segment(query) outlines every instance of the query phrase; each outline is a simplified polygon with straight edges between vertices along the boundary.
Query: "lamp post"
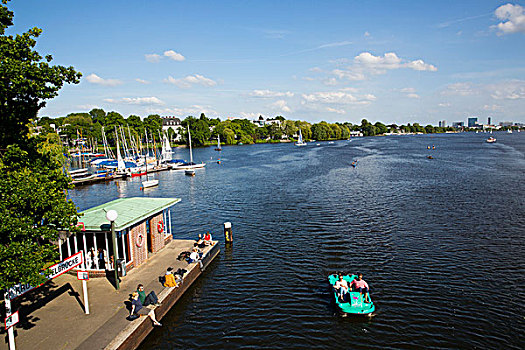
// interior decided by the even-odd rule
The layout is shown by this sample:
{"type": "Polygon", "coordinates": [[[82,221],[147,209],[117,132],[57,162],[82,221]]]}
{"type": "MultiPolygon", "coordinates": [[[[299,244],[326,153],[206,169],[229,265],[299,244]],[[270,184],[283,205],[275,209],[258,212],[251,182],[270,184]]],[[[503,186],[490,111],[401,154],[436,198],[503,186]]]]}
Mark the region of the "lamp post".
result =
{"type": "Polygon", "coordinates": [[[110,221],[111,225],[111,229],[113,246],[113,264],[115,275],[115,277],[116,289],[119,290],[119,281],[117,267],[117,243],[114,225],[115,220],[119,217],[117,211],[113,210],[108,210],[106,213],[106,217],[108,221],[110,221]]]}

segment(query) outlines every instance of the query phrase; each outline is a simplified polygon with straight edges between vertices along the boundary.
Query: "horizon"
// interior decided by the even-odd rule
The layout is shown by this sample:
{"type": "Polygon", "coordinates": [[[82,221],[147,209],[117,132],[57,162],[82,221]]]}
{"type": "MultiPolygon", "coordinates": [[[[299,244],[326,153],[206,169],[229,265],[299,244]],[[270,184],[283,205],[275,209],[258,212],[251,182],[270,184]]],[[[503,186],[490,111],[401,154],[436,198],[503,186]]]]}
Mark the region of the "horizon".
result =
{"type": "Polygon", "coordinates": [[[35,26],[44,30],[35,47],[41,55],[52,54],[54,64],[70,66],[83,73],[80,85],[64,85],[57,98],[49,100],[38,116],[60,117],[97,108],[118,112],[126,118],[132,113],[142,118],[152,114],[184,118],[190,115],[197,117],[202,113],[211,118],[271,118],[280,115],[289,120],[303,120],[314,124],[321,121],[360,123],[363,118],[373,123],[436,125],[444,119],[448,125],[475,116],[483,124],[489,116],[494,124],[509,121],[523,123],[525,107],[525,7],[522,1],[478,1],[427,3],[393,3],[385,1],[364,4],[339,1],[323,4],[286,1],[256,2],[144,3],[133,1],[72,3],[61,0],[50,3],[31,0],[22,2],[15,0],[6,4],[14,14],[14,25],[5,32],[10,35],[22,33],[35,26]]]}

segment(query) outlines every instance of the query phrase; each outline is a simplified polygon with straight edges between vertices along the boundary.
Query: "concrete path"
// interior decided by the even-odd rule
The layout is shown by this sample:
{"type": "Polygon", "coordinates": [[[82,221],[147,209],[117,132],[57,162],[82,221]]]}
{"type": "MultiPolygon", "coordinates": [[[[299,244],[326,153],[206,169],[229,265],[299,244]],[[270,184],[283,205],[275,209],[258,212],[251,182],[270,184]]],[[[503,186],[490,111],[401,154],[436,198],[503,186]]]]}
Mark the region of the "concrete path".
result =
{"type": "MultiPolygon", "coordinates": [[[[199,267],[197,263],[189,265],[184,261],[177,261],[178,254],[183,251],[190,251],[196,241],[190,240],[174,240],[159,252],[151,256],[148,261],[130,271],[121,280],[119,292],[106,278],[89,279],[88,283],[90,311],[89,315],[84,314],[82,282],[77,280],[76,276],[65,274],[14,300],[14,310],[19,310],[20,316],[20,323],[15,326],[15,340],[17,349],[104,349],[116,336],[133,322],[126,320],[129,312],[126,308],[125,302],[140,282],[144,285],[146,293],[153,290],[159,295],[165,288],[159,283],[159,276],[164,275],[166,268],[172,266],[175,270],[183,268],[189,271],[199,267]]],[[[7,334],[4,329],[3,333],[5,341],[0,347],[0,349],[8,349],[7,334]]]]}

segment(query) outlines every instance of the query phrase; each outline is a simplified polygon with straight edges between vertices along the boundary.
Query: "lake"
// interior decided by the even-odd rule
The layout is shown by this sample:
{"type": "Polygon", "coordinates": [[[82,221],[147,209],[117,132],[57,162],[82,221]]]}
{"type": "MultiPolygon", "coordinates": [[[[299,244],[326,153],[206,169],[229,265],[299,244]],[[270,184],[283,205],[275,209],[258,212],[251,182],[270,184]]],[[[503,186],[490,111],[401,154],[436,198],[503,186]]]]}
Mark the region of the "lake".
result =
{"type": "MultiPolygon", "coordinates": [[[[192,178],[175,171],[157,173],[159,187],[141,191],[139,178],[81,187],[69,193],[81,210],[121,197],[144,196],[182,198],[172,210],[172,224],[176,238],[196,238],[199,233],[210,231],[221,243],[221,254],[162,321],[163,327],[154,329],[140,349],[248,348],[404,348],[525,348],[525,224],[523,192],[525,188],[525,133],[510,133],[494,133],[498,143],[486,144],[487,134],[476,133],[374,137],[296,147],[292,144],[266,144],[224,147],[217,165],[219,153],[210,148],[194,149],[194,159],[209,163],[192,178]],[[373,319],[342,318],[337,314],[327,282],[327,275],[336,272],[361,272],[370,286],[377,313],[373,319]],[[222,223],[232,221],[234,245],[225,248],[222,223]],[[350,165],[355,158],[359,161],[356,169],[350,165]]],[[[176,150],[175,158],[188,158],[188,149],[176,150]]]]}

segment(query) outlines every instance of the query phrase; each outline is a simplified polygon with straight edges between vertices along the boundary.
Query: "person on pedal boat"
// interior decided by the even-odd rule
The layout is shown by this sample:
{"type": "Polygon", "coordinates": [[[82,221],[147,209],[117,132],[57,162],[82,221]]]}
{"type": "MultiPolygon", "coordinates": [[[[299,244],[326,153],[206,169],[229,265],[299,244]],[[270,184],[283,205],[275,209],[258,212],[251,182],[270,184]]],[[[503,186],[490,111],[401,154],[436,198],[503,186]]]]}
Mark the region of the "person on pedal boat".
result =
{"type": "Polygon", "coordinates": [[[338,292],[339,296],[339,298],[343,301],[345,300],[345,296],[348,294],[349,288],[348,284],[346,280],[344,280],[342,275],[339,275],[339,279],[335,282],[334,287],[338,292]]]}
{"type": "Polygon", "coordinates": [[[362,279],[363,275],[359,272],[358,277],[358,278],[353,280],[350,285],[349,289],[350,289],[351,292],[354,285],[355,286],[355,290],[359,292],[363,295],[364,295],[365,301],[367,303],[369,303],[368,295],[369,289],[369,287],[367,283],[362,279]]]}

